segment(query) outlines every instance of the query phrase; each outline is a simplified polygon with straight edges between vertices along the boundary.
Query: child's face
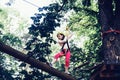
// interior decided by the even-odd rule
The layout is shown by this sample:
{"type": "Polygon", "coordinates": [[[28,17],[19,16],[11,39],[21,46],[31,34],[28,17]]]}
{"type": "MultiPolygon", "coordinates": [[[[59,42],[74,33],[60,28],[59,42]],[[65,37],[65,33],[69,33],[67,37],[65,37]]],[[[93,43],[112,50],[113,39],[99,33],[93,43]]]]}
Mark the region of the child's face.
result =
{"type": "Polygon", "coordinates": [[[60,34],[56,37],[60,40],[62,40],[63,37],[64,36],[60,34]]]}

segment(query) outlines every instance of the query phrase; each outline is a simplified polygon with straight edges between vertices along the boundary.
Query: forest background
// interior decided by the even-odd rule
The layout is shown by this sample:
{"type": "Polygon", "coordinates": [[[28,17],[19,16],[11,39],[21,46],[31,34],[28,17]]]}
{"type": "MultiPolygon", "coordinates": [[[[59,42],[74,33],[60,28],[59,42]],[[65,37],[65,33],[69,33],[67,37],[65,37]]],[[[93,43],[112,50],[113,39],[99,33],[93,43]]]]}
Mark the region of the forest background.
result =
{"type": "MultiPolygon", "coordinates": [[[[11,2],[6,3],[7,7],[0,6],[0,18],[1,16],[0,23],[0,40],[10,46],[17,50],[18,50],[32,57],[45,63],[47,62],[51,62],[53,55],[58,52],[60,48],[56,43],[56,33],[60,31],[64,32],[67,25],[69,28],[74,34],[70,42],[71,51],[72,55],[71,58],[70,69],[69,69],[72,76],[75,76],[78,80],[81,79],[88,80],[92,71],[90,71],[84,70],[94,65],[94,63],[98,62],[98,63],[102,60],[102,56],[100,54],[101,50],[100,48],[102,44],[101,40],[100,25],[98,22],[98,8],[97,1],[95,0],[74,0],[74,2],[71,0],[56,0],[52,3],[47,6],[39,7],[38,8],[38,12],[34,13],[34,15],[27,19],[21,16],[20,13],[13,9],[12,8],[11,6],[15,4],[15,0],[10,0],[11,2]],[[79,69],[76,70],[75,68],[82,64],[87,62],[91,62],[89,64],[79,69]],[[31,19],[30,23],[29,19],[31,19]]],[[[3,80],[14,80],[12,79],[19,80],[30,80],[28,79],[35,80],[47,80],[51,79],[55,80],[59,80],[60,79],[32,66],[21,61],[8,55],[1,52],[0,53],[0,79],[3,80]]],[[[61,71],[64,71],[64,57],[59,60],[59,61],[55,66],[55,68],[61,71]]]]}

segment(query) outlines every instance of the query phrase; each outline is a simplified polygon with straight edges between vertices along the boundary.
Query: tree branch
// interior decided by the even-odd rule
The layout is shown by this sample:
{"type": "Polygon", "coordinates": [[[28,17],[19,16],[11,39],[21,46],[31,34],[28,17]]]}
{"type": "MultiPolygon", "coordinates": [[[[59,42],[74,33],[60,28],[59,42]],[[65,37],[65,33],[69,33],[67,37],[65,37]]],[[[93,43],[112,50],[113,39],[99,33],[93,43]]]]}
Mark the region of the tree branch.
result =
{"type": "Polygon", "coordinates": [[[58,77],[64,80],[74,80],[76,79],[72,77],[72,76],[67,74],[63,72],[58,71],[58,70],[53,68],[42,62],[30,57],[27,55],[19,51],[14,49],[9,46],[5,45],[4,43],[0,42],[0,51],[8,54],[18,59],[20,59],[20,60],[25,62],[31,65],[44,71],[58,77]]]}

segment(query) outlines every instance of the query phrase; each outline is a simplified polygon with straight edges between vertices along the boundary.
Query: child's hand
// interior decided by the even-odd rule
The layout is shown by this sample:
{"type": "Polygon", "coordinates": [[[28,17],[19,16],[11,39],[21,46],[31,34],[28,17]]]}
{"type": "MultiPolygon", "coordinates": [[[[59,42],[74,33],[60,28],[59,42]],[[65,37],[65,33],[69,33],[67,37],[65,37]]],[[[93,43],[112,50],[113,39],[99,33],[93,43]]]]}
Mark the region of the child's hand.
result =
{"type": "Polygon", "coordinates": [[[70,30],[69,29],[69,27],[66,27],[66,31],[70,30]]]}

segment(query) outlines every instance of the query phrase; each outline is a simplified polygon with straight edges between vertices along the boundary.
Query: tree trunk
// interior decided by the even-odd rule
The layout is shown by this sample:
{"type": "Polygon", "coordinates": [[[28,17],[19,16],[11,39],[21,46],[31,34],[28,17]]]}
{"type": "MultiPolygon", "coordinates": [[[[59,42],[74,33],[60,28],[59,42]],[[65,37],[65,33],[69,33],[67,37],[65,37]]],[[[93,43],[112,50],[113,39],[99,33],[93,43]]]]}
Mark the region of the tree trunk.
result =
{"type": "Polygon", "coordinates": [[[30,57],[29,56],[25,54],[20,52],[21,51],[18,51],[8,46],[1,42],[0,43],[0,51],[8,54],[18,59],[20,59],[20,60],[25,62],[31,65],[44,71],[49,73],[62,79],[63,80],[75,80],[75,78],[73,78],[73,77],[69,75],[64,73],[65,72],[61,72],[53,68],[42,62],[30,57]]]}
{"type": "Polygon", "coordinates": [[[105,37],[103,40],[103,51],[104,55],[105,59],[104,57],[106,63],[116,63],[120,62],[119,60],[120,54],[120,35],[118,34],[110,33],[112,34],[109,34],[106,36],[105,37]]]}
{"type": "Polygon", "coordinates": [[[101,29],[102,33],[102,41],[103,45],[102,46],[103,50],[102,53],[104,56],[104,61],[107,63],[116,63],[120,62],[119,58],[120,56],[120,1],[118,0],[104,0],[99,0],[99,12],[100,20],[99,20],[101,24],[102,28],[101,27],[102,31],[101,29]],[[113,6],[114,6],[115,8],[115,12],[113,9],[113,6]],[[114,5],[113,4],[113,1],[114,1],[114,5]]]}

